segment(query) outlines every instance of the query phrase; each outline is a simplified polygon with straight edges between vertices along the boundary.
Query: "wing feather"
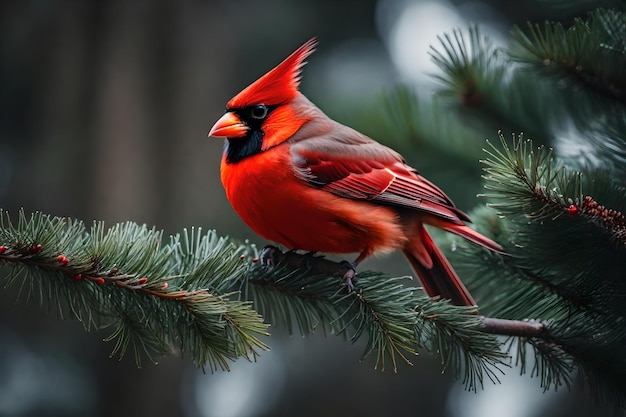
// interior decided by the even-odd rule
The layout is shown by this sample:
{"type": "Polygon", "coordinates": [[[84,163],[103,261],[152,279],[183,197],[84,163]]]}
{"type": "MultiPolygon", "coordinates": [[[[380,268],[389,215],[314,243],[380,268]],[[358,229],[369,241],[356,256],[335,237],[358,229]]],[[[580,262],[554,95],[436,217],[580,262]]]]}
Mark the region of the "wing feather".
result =
{"type": "Polygon", "coordinates": [[[310,184],[346,198],[375,201],[383,204],[421,211],[457,223],[470,220],[467,215],[455,207],[453,203],[442,190],[422,176],[414,169],[407,165],[398,153],[347,127],[339,125],[331,134],[294,143],[291,148],[292,158],[297,175],[310,184]]]}

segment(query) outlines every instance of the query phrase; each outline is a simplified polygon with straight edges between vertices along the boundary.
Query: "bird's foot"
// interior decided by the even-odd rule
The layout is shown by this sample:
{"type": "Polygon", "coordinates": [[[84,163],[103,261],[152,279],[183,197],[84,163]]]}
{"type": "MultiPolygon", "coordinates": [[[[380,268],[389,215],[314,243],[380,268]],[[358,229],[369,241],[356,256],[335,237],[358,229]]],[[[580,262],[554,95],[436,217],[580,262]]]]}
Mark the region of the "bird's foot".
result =
{"type": "Polygon", "coordinates": [[[265,266],[269,268],[273,268],[277,263],[276,254],[279,250],[279,247],[268,245],[263,248],[260,258],[261,262],[261,265],[265,266]]]}
{"type": "Polygon", "coordinates": [[[302,255],[302,259],[300,262],[300,268],[307,269],[311,268],[314,263],[314,259],[319,258],[314,255],[318,252],[312,251],[308,251],[302,255]]]}
{"type": "Polygon", "coordinates": [[[346,269],[346,270],[342,278],[342,285],[346,287],[349,293],[353,292],[355,289],[354,283],[356,280],[356,265],[353,263],[345,260],[340,262],[341,267],[346,269]]]}

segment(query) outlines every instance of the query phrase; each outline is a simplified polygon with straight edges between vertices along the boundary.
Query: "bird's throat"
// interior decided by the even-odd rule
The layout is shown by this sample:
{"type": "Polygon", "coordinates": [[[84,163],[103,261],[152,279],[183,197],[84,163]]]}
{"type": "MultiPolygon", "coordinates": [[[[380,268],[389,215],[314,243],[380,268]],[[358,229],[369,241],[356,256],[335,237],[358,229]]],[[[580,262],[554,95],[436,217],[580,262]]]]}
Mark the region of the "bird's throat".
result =
{"type": "Polygon", "coordinates": [[[249,134],[242,138],[227,138],[225,146],[226,162],[233,164],[238,162],[248,157],[252,156],[261,152],[262,148],[263,132],[259,130],[251,130],[249,134]]]}

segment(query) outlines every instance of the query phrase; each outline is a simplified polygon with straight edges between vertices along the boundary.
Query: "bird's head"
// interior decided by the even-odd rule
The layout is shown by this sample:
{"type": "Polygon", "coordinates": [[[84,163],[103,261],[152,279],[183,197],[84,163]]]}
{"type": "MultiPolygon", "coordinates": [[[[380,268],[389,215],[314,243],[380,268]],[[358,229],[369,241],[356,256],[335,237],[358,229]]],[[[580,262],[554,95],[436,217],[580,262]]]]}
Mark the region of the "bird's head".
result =
{"type": "Polygon", "coordinates": [[[235,163],[242,159],[268,149],[283,142],[293,135],[306,121],[307,116],[298,111],[291,103],[301,94],[298,89],[300,81],[301,71],[307,57],[313,53],[318,41],[314,38],[304,44],[277,66],[251,84],[230,100],[227,104],[226,112],[214,125],[209,132],[209,136],[227,138],[226,151],[226,162],[235,163]]]}

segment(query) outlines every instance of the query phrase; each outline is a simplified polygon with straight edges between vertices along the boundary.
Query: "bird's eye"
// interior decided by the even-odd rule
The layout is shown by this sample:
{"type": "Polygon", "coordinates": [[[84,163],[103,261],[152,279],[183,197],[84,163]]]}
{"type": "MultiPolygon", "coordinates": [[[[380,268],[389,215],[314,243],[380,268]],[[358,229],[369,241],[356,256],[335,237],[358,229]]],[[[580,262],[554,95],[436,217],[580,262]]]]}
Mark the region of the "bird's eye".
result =
{"type": "Polygon", "coordinates": [[[267,106],[260,104],[260,105],[253,106],[251,110],[251,114],[252,118],[257,119],[263,119],[267,116],[268,112],[268,110],[267,106]]]}

